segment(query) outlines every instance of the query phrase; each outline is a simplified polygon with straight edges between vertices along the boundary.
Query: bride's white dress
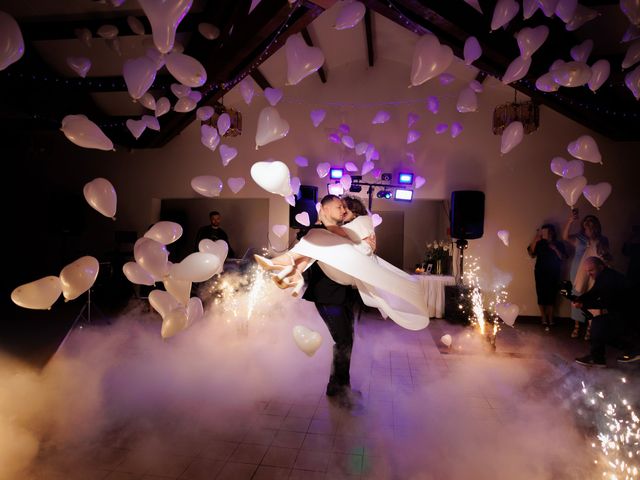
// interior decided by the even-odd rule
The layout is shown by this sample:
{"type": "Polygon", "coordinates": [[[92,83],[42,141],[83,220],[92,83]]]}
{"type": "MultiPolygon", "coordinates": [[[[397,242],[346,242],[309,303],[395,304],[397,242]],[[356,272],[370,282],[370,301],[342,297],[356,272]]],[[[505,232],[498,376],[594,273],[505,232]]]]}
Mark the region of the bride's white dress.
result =
{"type": "Polygon", "coordinates": [[[412,276],[373,254],[367,242],[362,240],[375,232],[370,216],[361,216],[342,226],[350,237],[348,239],[321,228],[311,230],[291,249],[291,253],[297,253],[317,260],[319,265],[327,276],[338,283],[357,287],[365,305],[378,308],[384,317],[388,317],[401,326],[410,330],[419,330],[425,328],[429,322],[426,302],[418,281],[412,276]]]}

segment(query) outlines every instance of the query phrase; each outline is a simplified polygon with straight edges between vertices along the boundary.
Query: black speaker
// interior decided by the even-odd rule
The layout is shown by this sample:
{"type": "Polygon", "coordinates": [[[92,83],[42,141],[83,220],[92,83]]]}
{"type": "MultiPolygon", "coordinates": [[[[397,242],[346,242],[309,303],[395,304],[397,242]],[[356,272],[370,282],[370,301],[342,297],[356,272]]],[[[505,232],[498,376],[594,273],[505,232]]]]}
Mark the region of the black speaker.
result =
{"type": "Polygon", "coordinates": [[[451,228],[451,237],[458,239],[475,239],[483,237],[485,196],[483,192],[479,191],[463,190],[465,191],[452,191],[451,198],[450,222],[451,228]]]}
{"type": "Polygon", "coordinates": [[[298,193],[296,196],[296,202],[295,206],[290,206],[289,219],[290,227],[298,229],[302,228],[306,228],[306,226],[299,223],[295,218],[296,215],[303,212],[307,212],[309,216],[310,224],[311,225],[315,224],[318,217],[316,208],[318,188],[314,186],[301,185],[298,193]]]}

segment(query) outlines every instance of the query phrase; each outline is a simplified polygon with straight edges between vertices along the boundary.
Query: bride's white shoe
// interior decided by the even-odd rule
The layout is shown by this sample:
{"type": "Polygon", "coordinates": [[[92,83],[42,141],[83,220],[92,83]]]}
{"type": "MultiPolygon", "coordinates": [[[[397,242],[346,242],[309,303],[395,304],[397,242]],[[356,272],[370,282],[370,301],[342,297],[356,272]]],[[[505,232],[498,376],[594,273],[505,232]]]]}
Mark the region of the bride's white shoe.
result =
{"type": "Polygon", "coordinates": [[[272,259],[255,254],[254,253],[254,258],[257,264],[265,270],[270,271],[281,271],[288,266],[273,263],[272,259]]]}
{"type": "Polygon", "coordinates": [[[293,287],[291,294],[294,297],[298,297],[300,294],[304,285],[304,279],[300,273],[296,272],[291,275],[292,270],[293,272],[293,266],[290,271],[285,275],[281,275],[282,272],[276,275],[271,276],[273,280],[279,288],[284,289],[293,287]]]}

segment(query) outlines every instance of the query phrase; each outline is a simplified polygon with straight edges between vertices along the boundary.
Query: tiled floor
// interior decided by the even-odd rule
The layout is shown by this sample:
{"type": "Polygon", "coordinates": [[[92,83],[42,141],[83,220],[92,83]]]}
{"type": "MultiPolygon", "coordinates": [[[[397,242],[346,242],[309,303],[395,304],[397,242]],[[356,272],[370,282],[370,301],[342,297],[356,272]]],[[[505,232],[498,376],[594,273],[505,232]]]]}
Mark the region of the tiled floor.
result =
{"type": "MultiPolygon", "coordinates": [[[[582,381],[595,388],[616,385],[622,375],[637,388],[640,373],[636,365],[596,372],[575,367],[570,360],[586,348],[585,342],[568,339],[568,329],[547,335],[537,325],[517,325],[498,334],[495,353],[472,329],[435,319],[425,331],[409,332],[368,312],[358,324],[352,364],[352,384],[363,393],[363,410],[348,411],[329,402],[323,394],[330,356],[330,341],[311,360],[290,347],[274,350],[273,356],[281,356],[277,365],[287,365],[294,377],[275,393],[262,388],[262,377],[272,375],[267,354],[254,362],[242,351],[243,338],[218,337],[207,349],[219,349],[220,356],[187,362],[184,351],[207,352],[199,343],[208,331],[204,328],[182,343],[188,351],[166,342],[162,356],[157,356],[156,345],[130,340],[150,328],[148,322],[126,338],[117,335],[110,340],[113,356],[97,358],[113,366],[96,368],[101,395],[95,411],[77,413],[96,422],[95,432],[82,432],[83,424],[41,435],[40,452],[28,471],[15,478],[109,480],[302,479],[306,480],[351,478],[428,480],[487,479],[576,479],[603,478],[593,461],[599,454],[590,445],[595,437],[599,412],[582,406],[588,400],[580,391],[582,381]],[[450,350],[438,341],[444,332],[455,338],[450,350]],[[210,385],[213,380],[223,376],[232,371],[234,379],[210,385]],[[121,377],[138,379],[124,388],[118,382],[121,377]],[[157,380],[156,366],[172,381],[157,380]],[[236,377],[246,371],[246,382],[237,382],[236,377]],[[113,385],[120,385],[117,394],[110,392],[113,385]],[[93,417],[104,417],[104,425],[93,417]]],[[[97,354],[91,342],[106,341],[85,331],[65,345],[68,357],[77,360],[97,354]]],[[[92,399],[68,406],[92,405],[92,399]]]]}

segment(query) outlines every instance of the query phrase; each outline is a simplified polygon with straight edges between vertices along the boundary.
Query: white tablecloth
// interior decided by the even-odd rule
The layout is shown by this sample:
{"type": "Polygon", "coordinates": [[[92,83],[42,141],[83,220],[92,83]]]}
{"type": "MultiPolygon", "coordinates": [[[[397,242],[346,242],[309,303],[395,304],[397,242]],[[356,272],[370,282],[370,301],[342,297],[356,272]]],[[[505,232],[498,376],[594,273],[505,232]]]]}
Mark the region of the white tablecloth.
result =
{"type": "Polygon", "coordinates": [[[435,275],[426,275],[418,274],[413,276],[417,278],[422,287],[427,304],[429,316],[431,318],[443,318],[444,314],[445,298],[445,285],[455,285],[455,277],[451,276],[435,275]]]}

